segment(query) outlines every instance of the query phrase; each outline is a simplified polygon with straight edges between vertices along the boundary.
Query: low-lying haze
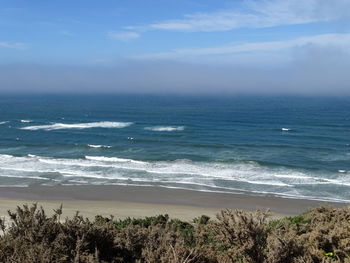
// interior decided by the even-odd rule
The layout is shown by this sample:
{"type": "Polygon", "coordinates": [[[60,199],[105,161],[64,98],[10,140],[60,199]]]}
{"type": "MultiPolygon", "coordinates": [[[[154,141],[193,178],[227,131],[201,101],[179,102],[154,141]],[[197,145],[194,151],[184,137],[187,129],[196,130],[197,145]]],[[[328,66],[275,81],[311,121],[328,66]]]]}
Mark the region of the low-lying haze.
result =
{"type": "Polygon", "coordinates": [[[327,1],[305,0],[224,1],[220,3],[213,1],[149,1],[143,4],[136,0],[115,2],[110,0],[100,3],[93,1],[82,1],[53,3],[34,1],[30,5],[24,1],[5,1],[0,10],[0,93],[106,93],[177,94],[256,94],[311,95],[350,95],[350,30],[350,17],[348,13],[350,2],[343,0],[327,1]]]}

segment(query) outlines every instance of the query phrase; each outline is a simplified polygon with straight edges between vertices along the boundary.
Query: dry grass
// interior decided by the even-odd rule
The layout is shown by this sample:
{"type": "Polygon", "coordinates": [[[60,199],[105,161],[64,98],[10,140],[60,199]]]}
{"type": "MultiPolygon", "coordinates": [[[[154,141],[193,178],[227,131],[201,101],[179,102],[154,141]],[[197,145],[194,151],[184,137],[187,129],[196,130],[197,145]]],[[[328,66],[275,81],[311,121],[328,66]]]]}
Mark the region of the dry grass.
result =
{"type": "Polygon", "coordinates": [[[231,262],[252,263],[312,263],[341,262],[350,263],[350,208],[337,209],[330,207],[318,207],[299,216],[280,219],[272,221],[268,219],[268,213],[258,211],[253,213],[236,210],[223,210],[214,221],[205,216],[196,219],[191,223],[169,218],[167,215],[137,219],[116,220],[97,216],[93,222],[78,214],[70,219],[61,220],[62,208],[57,209],[53,216],[47,216],[42,208],[33,205],[29,206],[17,207],[16,212],[9,212],[10,222],[0,221],[1,234],[0,239],[0,262],[23,263],[42,262],[99,262],[192,263],[196,262],[211,263],[231,262]]]}

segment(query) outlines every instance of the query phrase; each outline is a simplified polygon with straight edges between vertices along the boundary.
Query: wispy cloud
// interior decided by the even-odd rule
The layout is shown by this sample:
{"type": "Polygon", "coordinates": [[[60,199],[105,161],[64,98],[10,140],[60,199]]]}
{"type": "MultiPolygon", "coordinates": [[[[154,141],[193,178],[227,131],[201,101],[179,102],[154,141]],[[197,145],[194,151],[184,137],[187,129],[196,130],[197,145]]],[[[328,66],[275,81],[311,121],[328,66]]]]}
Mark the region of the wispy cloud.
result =
{"type": "Polygon", "coordinates": [[[123,41],[127,41],[134,40],[140,37],[140,34],[136,32],[129,31],[129,32],[111,31],[110,30],[107,34],[108,37],[112,39],[123,41]]]}
{"type": "Polygon", "coordinates": [[[190,59],[194,57],[224,55],[254,52],[277,52],[307,45],[330,46],[335,46],[350,51],[350,33],[346,33],[344,34],[325,34],[302,37],[287,40],[264,42],[255,42],[240,44],[233,44],[214,47],[206,48],[181,49],[177,49],[167,52],[146,54],[133,57],[133,58],[144,59],[190,59]]]}
{"type": "Polygon", "coordinates": [[[222,10],[214,12],[186,14],[183,18],[157,22],[141,27],[126,27],[132,30],[137,29],[141,31],[156,30],[178,31],[185,32],[202,32],[225,31],[240,28],[254,28],[271,27],[283,25],[302,24],[323,21],[327,21],[339,19],[346,17],[350,18],[350,1],[346,0],[302,0],[263,0],[259,1],[255,0],[248,0],[243,2],[244,7],[238,10],[222,10]]]}
{"type": "Polygon", "coordinates": [[[74,36],[76,35],[71,32],[67,30],[62,30],[58,32],[60,33],[58,34],[65,36],[74,36]]]}
{"type": "Polygon", "coordinates": [[[17,49],[22,49],[20,50],[26,49],[27,45],[23,43],[17,42],[13,43],[4,41],[0,41],[0,47],[6,48],[17,49]]]}

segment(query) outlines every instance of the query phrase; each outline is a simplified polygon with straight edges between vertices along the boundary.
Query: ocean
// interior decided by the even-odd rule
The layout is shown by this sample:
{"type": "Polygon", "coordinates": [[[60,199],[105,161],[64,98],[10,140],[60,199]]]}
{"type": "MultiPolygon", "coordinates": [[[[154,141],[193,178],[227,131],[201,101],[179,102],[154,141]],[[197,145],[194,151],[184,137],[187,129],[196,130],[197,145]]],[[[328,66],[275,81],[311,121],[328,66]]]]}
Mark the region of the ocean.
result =
{"type": "Polygon", "coordinates": [[[122,185],[155,186],[205,191],[259,195],[269,195],[291,198],[350,202],[350,98],[262,97],[245,96],[231,97],[201,97],[121,95],[51,96],[1,96],[0,101],[0,187],[12,186],[23,187],[34,185],[122,185]]]}

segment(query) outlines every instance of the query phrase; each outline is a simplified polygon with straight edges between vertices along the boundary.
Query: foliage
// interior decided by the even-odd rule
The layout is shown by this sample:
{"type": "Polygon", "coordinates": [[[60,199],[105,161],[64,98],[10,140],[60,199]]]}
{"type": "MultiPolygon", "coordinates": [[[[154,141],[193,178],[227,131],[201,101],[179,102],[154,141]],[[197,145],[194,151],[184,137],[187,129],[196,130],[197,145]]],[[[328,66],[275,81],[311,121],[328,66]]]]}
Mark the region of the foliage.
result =
{"type": "Polygon", "coordinates": [[[237,210],[222,210],[214,221],[206,216],[198,217],[191,223],[175,219],[170,219],[168,215],[140,218],[129,218],[120,220],[98,216],[92,222],[77,213],[73,218],[61,220],[62,206],[51,216],[47,216],[43,209],[35,204],[31,206],[25,205],[17,208],[15,212],[9,212],[9,222],[0,219],[0,262],[36,262],[40,263],[53,262],[129,262],[192,263],[196,262],[207,263],[224,263],[229,262],[252,263],[282,263],[286,262],[297,263],[305,262],[309,263],[314,262],[318,263],[337,262],[350,263],[350,208],[317,207],[297,217],[288,217],[276,220],[268,220],[269,213],[258,211],[254,213],[237,210]]]}

